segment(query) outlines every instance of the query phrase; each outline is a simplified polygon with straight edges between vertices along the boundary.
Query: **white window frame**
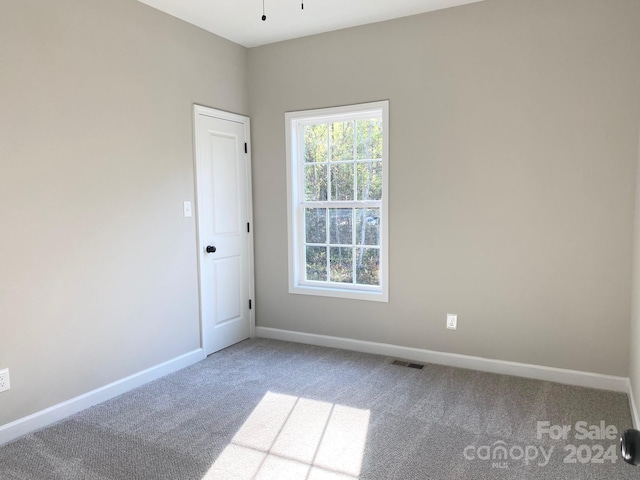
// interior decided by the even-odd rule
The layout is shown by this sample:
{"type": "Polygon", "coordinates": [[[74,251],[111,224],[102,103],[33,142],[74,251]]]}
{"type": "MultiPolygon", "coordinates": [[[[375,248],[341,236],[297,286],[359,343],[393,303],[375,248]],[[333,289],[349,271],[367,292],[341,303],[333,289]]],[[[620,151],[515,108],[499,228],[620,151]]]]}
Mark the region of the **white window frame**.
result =
{"type": "Polygon", "coordinates": [[[388,241],[389,157],[388,153],[389,123],[389,101],[381,101],[369,103],[312,110],[290,112],[285,113],[287,174],[289,285],[289,293],[388,302],[389,265],[388,258],[388,241]],[[379,286],[306,281],[305,277],[306,261],[304,247],[304,208],[310,204],[304,202],[304,160],[302,134],[304,125],[322,122],[337,122],[357,119],[372,118],[372,114],[382,119],[382,197],[381,201],[312,202],[320,207],[335,208],[342,206],[348,208],[362,208],[373,203],[380,208],[380,257],[379,286]]]}

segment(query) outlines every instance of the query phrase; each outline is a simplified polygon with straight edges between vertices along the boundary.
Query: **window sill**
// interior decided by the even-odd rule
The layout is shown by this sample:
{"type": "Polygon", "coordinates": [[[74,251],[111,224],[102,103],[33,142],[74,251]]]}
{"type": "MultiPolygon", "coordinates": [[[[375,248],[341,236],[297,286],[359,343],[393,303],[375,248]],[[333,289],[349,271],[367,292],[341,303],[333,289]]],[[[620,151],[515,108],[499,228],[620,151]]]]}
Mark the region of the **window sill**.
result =
{"type": "Polygon", "coordinates": [[[359,291],[344,289],[318,286],[298,285],[290,285],[289,289],[289,293],[294,294],[298,294],[320,296],[338,298],[372,301],[383,302],[388,302],[388,293],[381,291],[359,291]]]}

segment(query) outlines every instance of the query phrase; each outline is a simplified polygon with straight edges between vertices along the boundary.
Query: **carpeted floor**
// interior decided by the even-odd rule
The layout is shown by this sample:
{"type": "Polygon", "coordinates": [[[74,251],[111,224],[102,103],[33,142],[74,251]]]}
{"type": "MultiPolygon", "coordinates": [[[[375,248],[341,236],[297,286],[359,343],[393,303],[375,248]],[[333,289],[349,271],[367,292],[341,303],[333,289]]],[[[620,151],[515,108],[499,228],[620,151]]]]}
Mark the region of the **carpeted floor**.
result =
{"type": "Polygon", "coordinates": [[[432,365],[420,370],[391,364],[391,358],[262,339],[251,339],[220,352],[195,365],[151,383],[0,448],[0,479],[169,480],[235,479],[240,480],[356,480],[533,479],[638,479],[640,470],[621,461],[613,428],[619,432],[631,426],[627,397],[622,394],[432,365]],[[580,439],[584,429],[599,437],[602,424],[608,428],[611,438],[580,439]],[[561,437],[564,424],[566,438],[551,439],[549,433],[561,437]]]}

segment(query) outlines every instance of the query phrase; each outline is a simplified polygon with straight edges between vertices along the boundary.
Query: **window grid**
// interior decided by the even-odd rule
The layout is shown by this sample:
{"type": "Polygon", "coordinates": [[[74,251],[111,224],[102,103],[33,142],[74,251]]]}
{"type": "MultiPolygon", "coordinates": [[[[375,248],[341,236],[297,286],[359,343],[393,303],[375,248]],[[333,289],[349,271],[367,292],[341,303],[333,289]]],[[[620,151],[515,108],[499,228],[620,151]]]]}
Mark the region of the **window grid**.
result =
{"type": "MultiPolygon", "coordinates": [[[[381,200],[360,199],[362,195],[358,187],[359,174],[358,165],[368,165],[373,166],[375,162],[381,164],[381,159],[367,158],[358,160],[358,146],[359,138],[356,120],[352,120],[348,122],[322,122],[305,125],[305,127],[323,127],[326,132],[326,153],[320,162],[314,154],[312,161],[304,155],[303,167],[306,171],[302,179],[302,188],[306,197],[308,191],[307,186],[306,167],[312,165],[316,168],[321,165],[327,177],[327,200],[307,200],[300,203],[301,211],[306,212],[308,208],[324,208],[325,242],[308,242],[307,237],[307,214],[302,214],[303,219],[302,224],[304,237],[300,276],[307,282],[347,284],[357,286],[369,284],[358,283],[358,268],[362,261],[366,249],[370,248],[380,250],[380,245],[367,245],[364,240],[367,208],[381,208],[381,200]],[[347,208],[351,210],[351,244],[331,242],[331,233],[333,226],[331,212],[347,208]],[[336,200],[337,188],[334,193],[334,165],[351,165],[353,178],[350,194],[354,200],[336,200]],[[332,138],[335,133],[335,126],[341,123],[344,125],[348,123],[351,127],[350,140],[352,144],[351,153],[351,158],[340,158],[336,160],[332,138]],[[350,252],[351,270],[351,281],[349,282],[334,278],[332,266],[332,250],[336,248],[350,252]],[[307,265],[309,252],[308,247],[320,248],[324,249],[325,261],[326,280],[321,280],[309,278],[309,270],[307,265]],[[357,215],[361,216],[361,240],[358,244],[357,215]],[[362,208],[355,207],[353,202],[363,202],[362,208]]],[[[306,152],[308,147],[306,143],[305,128],[301,128],[299,134],[299,143],[302,147],[302,151],[306,152]]],[[[368,178],[371,178],[372,170],[370,169],[368,178]]]]}
{"type": "MultiPolygon", "coordinates": [[[[326,205],[327,201],[322,203],[326,204],[319,208],[325,209],[325,242],[310,242],[306,240],[306,231],[305,236],[303,254],[306,255],[307,247],[325,248],[326,262],[327,282],[332,283],[331,274],[330,249],[335,248],[350,249],[352,258],[352,282],[332,282],[341,284],[366,285],[357,283],[357,270],[358,262],[356,261],[359,257],[364,255],[365,250],[380,250],[380,245],[365,243],[364,239],[358,240],[357,222],[358,210],[362,210],[362,222],[366,221],[366,208],[350,207],[346,208],[342,207],[333,210],[340,210],[351,209],[351,243],[340,243],[331,241],[331,213],[332,208],[326,205]]],[[[304,272],[306,282],[325,282],[311,279],[308,278],[306,268],[304,272]]]]}
{"type": "MultiPolygon", "coordinates": [[[[293,208],[299,248],[292,242],[296,259],[290,289],[293,293],[312,293],[292,290],[296,285],[344,289],[381,294],[381,298],[365,298],[387,302],[386,283],[387,254],[383,250],[386,246],[386,203],[384,199],[387,187],[385,159],[387,153],[386,112],[385,107],[359,114],[339,115],[331,115],[300,119],[288,124],[296,140],[291,144],[297,153],[297,167],[292,165],[292,180],[298,185],[293,208]],[[311,237],[307,237],[307,209],[323,209],[322,220],[324,232],[312,232],[311,237]],[[324,272],[309,270],[307,263],[309,248],[316,249],[312,255],[324,255],[324,272]],[[372,139],[372,131],[384,139],[383,145],[372,139]],[[332,252],[336,258],[336,249],[343,249],[343,255],[332,261],[332,252]],[[351,237],[350,245],[342,236],[348,229],[351,237]],[[319,137],[316,131],[305,129],[324,127],[319,137]],[[352,158],[345,158],[345,144],[352,158]],[[350,174],[345,167],[335,168],[342,165],[350,165],[350,174]],[[316,179],[311,186],[307,181],[310,177],[316,179]],[[349,215],[338,209],[350,209],[349,215]],[[324,143],[325,147],[318,147],[318,140],[324,143]],[[350,274],[343,268],[350,264],[350,274]],[[358,125],[362,119],[368,123],[358,125]],[[307,135],[311,141],[307,145],[307,135]]],[[[320,222],[317,210],[313,222],[320,222]]],[[[350,296],[339,294],[334,296],[350,296]]]]}

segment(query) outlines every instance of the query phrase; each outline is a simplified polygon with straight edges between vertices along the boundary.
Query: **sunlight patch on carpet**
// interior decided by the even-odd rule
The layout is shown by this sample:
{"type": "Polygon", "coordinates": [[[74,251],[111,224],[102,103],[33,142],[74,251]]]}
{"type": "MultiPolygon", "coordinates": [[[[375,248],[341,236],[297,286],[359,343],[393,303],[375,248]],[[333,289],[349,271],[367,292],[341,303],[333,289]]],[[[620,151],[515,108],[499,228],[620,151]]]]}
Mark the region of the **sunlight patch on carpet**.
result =
{"type": "Polygon", "coordinates": [[[360,474],[369,425],[370,411],[289,395],[267,392],[225,449],[203,478],[209,480],[224,478],[230,480],[357,480],[360,474]]]}

